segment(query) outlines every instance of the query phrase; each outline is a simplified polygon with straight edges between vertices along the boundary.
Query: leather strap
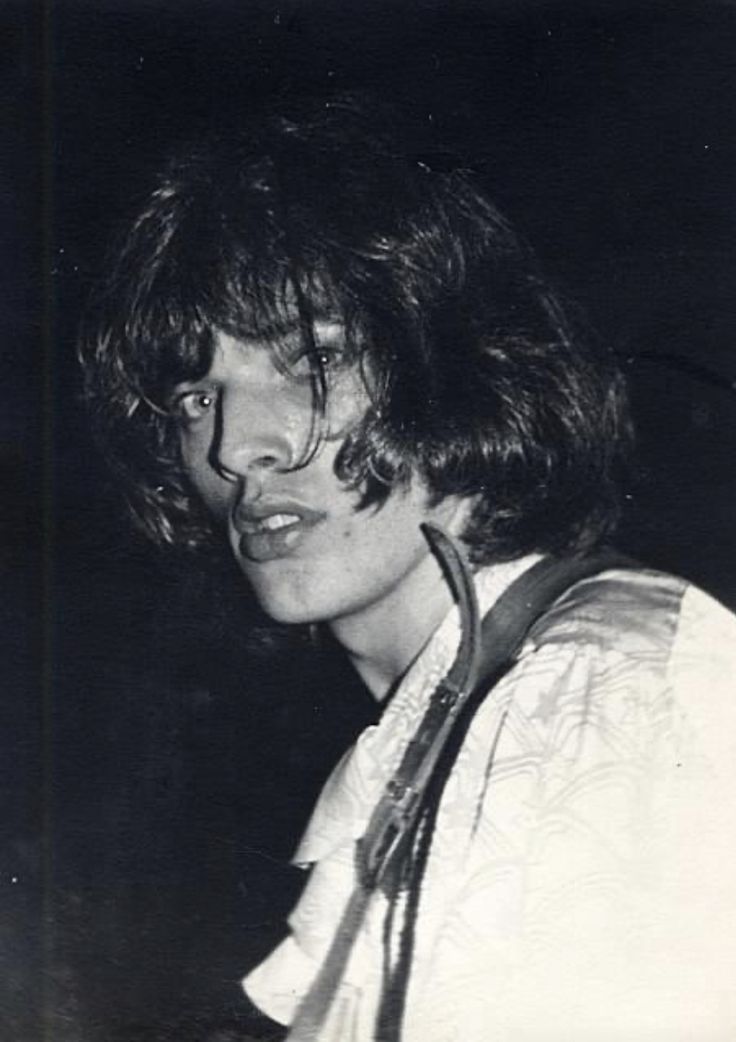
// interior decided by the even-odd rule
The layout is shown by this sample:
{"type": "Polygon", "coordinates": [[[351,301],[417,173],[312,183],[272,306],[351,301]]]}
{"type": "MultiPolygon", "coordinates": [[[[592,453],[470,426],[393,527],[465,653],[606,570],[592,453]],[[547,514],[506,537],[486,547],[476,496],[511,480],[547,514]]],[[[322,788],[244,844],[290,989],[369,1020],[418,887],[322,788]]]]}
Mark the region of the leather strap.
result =
{"type": "Polygon", "coordinates": [[[441,529],[435,526],[423,525],[423,531],[443,567],[460,609],[461,637],[453,663],[430,697],[425,713],[372,815],[365,834],[358,843],[356,859],[359,880],[368,891],[380,885],[389,866],[396,857],[402,836],[407,833],[431,774],[465,698],[474,685],[481,648],[479,609],[473,580],[459,545],[441,529]]]}
{"type": "Polygon", "coordinates": [[[534,624],[577,583],[609,569],[639,567],[635,560],[612,550],[602,550],[593,555],[560,558],[553,556],[543,557],[526,571],[506,589],[483,620],[481,631],[481,649],[477,661],[477,677],[473,686],[480,686],[486,694],[496,681],[498,672],[508,668],[514,661],[534,624]]]}

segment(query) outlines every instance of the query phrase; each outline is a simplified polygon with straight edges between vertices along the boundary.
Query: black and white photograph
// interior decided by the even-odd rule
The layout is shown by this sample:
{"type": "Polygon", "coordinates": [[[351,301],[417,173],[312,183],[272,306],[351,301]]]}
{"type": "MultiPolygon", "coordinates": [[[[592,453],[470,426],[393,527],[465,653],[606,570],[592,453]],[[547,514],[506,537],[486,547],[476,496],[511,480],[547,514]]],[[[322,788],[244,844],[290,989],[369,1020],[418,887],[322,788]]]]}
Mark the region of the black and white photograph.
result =
{"type": "Polygon", "coordinates": [[[0,757],[0,1042],[734,1042],[736,1029],[736,4],[719,0],[6,0],[1,6],[2,409],[0,415],[3,702],[0,757]]]}

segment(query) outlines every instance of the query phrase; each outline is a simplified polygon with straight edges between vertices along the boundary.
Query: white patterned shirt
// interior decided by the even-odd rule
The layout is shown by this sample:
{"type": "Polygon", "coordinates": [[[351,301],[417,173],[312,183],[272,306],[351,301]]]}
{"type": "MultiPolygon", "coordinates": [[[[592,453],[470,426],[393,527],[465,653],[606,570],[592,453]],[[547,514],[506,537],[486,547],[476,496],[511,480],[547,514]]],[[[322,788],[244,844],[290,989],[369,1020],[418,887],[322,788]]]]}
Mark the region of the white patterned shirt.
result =
{"type": "MultiPolygon", "coordinates": [[[[518,661],[478,709],[443,793],[421,892],[401,1042],[732,1042],[736,1037],[736,617],[698,589],[679,579],[649,571],[611,570],[577,584],[530,632],[518,661]]],[[[291,934],[243,983],[252,1000],[273,1019],[288,1024],[322,961],[354,884],[354,845],[424,713],[428,697],[453,660],[459,639],[459,617],[455,607],[417,659],[375,726],[368,727],[340,762],[324,789],[294,860],[313,871],[289,920],[291,934]]],[[[368,1042],[373,1038],[381,990],[386,899],[375,894],[319,1042],[368,1042]]],[[[483,569],[475,578],[483,612],[537,556],[483,569]]]]}

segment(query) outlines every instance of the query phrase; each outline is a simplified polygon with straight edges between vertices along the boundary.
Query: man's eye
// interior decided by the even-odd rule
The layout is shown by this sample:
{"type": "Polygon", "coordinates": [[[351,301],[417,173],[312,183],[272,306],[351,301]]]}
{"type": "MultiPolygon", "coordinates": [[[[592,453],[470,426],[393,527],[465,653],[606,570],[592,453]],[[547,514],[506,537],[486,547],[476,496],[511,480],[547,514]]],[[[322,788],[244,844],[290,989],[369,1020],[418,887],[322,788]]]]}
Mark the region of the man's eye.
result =
{"type": "Polygon", "coordinates": [[[320,366],[325,370],[337,368],[342,363],[344,355],[342,351],[336,347],[322,347],[318,346],[313,353],[313,355],[320,366]]]}
{"type": "Polygon", "coordinates": [[[333,372],[341,366],[344,360],[344,352],[337,347],[322,346],[318,345],[312,350],[304,351],[290,364],[290,370],[293,376],[300,377],[310,377],[316,368],[326,374],[333,372]]]}
{"type": "Polygon", "coordinates": [[[182,394],[174,401],[174,412],[179,418],[189,421],[195,421],[202,418],[213,409],[217,398],[213,393],[201,390],[193,390],[182,394]]]}

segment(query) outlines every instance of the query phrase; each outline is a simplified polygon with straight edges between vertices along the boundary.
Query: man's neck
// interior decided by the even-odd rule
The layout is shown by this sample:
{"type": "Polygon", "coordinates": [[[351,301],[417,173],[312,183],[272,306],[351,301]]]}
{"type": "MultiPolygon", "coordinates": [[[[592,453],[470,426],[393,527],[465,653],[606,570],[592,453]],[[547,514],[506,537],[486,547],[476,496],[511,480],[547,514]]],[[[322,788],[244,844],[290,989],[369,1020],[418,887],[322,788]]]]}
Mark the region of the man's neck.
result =
{"type": "Polygon", "coordinates": [[[391,596],[351,617],[341,619],[331,624],[333,634],[346,651],[356,670],[377,701],[383,701],[406,672],[442,621],[453,603],[453,596],[436,560],[429,553],[391,596]]]}

